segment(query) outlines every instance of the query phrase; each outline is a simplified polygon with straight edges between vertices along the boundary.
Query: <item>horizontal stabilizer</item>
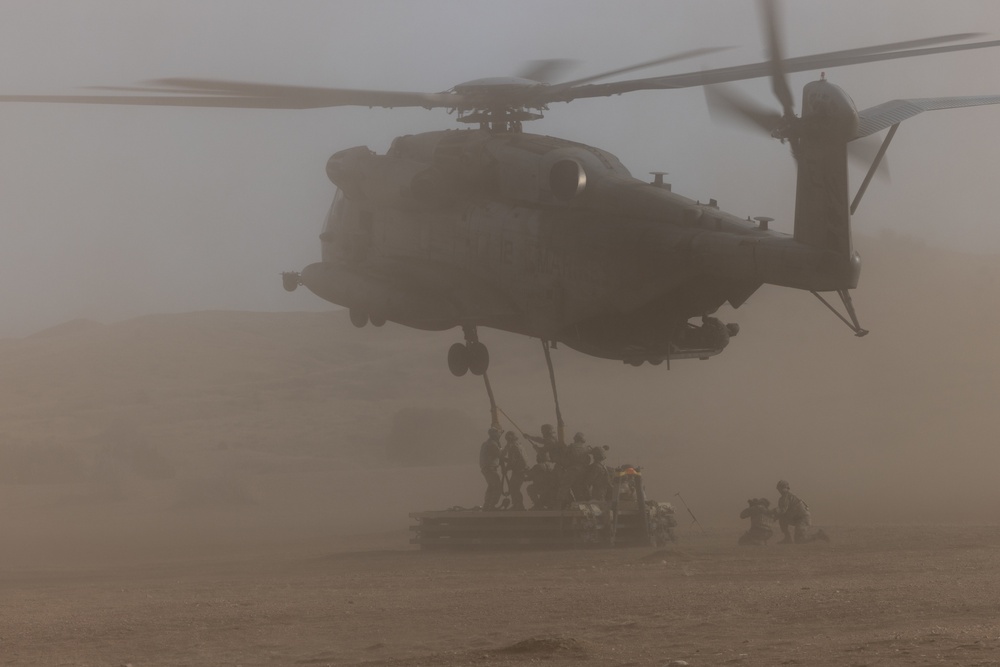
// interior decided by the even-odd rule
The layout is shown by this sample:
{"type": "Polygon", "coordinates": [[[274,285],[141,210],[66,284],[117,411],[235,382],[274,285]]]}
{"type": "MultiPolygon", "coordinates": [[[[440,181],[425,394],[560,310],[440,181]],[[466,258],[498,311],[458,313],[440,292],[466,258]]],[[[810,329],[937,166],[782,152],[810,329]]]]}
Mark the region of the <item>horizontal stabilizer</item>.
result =
{"type": "Polygon", "coordinates": [[[926,111],[996,104],[1000,104],[1000,95],[989,95],[985,96],[970,96],[898,99],[887,102],[858,112],[859,121],[858,130],[853,139],[865,137],[876,133],[926,111]]]}

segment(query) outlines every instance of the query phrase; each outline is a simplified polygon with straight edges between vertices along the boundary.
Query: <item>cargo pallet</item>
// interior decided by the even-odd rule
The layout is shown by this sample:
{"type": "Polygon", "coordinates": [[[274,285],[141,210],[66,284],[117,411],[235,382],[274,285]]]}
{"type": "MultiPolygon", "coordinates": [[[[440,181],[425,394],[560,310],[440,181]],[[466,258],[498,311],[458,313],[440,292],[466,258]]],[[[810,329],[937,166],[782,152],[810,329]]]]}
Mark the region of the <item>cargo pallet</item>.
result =
{"type": "Polygon", "coordinates": [[[419,545],[421,550],[468,549],[539,548],[547,549],[622,546],[649,546],[651,542],[647,513],[639,511],[636,503],[618,509],[615,521],[608,505],[603,503],[582,503],[574,508],[562,511],[507,510],[497,511],[483,511],[476,509],[461,509],[412,513],[408,515],[418,523],[410,527],[414,534],[409,542],[419,545]]]}

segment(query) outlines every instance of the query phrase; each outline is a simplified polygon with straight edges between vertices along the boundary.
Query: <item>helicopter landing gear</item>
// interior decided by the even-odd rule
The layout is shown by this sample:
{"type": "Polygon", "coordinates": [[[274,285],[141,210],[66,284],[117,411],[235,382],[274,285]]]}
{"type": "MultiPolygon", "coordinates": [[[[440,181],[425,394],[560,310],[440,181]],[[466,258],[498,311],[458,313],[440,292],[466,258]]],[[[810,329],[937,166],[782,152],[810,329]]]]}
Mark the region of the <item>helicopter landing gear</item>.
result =
{"type": "Polygon", "coordinates": [[[480,342],[476,341],[468,344],[469,360],[469,370],[475,375],[484,375],[488,369],[489,363],[489,352],[485,345],[480,342]]]}
{"type": "Polygon", "coordinates": [[[367,310],[361,307],[350,307],[349,312],[350,320],[355,327],[361,328],[365,327],[369,323],[376,327],[381,327],[387,322],[387,318],[383,315],[379,313],[371,313],[367,310]]]}
{"type": "Polygon", "coordinates": [[[478,340],[475,327],[469,326],[463,326],[466,342],[453,344],[448,350],[448,363],[449,369],[454,376],[461,377],[468,372],[481,376],[485,374],[489,366],[489,355],[488,348],[478,340]]]}
{"type": "Polygon", "coordinates": [[[448,363],[449,369],[454,376],[460,377],[466,374],[469,369],[469,355],[465,344],[461,343],[455,343],[449,348],[448,355],[448,363]]]}
{"type": "Polygon", "coordinates": [[[295,291],[300,284],[300,274],[297,272],[281,272],[283,287],[286,291],[291,292],[295,291]]]}
{"type": "Polygon", "coordinates": [[[369,322],[369,315],[364,309],[356,307],[349,308],[349,316],[352,323],[355,327],[362,328],[369,322]]]}

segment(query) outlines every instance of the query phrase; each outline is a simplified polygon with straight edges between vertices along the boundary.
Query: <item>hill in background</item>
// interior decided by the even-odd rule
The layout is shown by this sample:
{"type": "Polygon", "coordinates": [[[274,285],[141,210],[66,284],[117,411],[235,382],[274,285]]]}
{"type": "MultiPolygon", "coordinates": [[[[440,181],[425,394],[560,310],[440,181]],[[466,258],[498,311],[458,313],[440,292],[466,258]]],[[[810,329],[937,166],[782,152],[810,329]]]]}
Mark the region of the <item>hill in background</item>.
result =
{"type": "MultiPolygon", "coordinates": [[[[479,377],[453,378],[446,369],[446,348],[461,337],[458,332],[428,333],[393,326],[355,330],[342,310],[323,313],[205,312],[148,316],[108,325],[78,320],[20,339],[0,340],[0,482],[9,501],[27,508],[42,488],[72,502],[143,504],[160,509],[274,504],[295,513],[295,503],[355,504],[351,526],[366,525],[364,507],[377,514],[367,495],[392,494],[409,511],[479,503],[481,488],[475,459],[489,421],[487,396],[479,377]]],[[[724,354],[709,361],[636,368],[587,357],[561,346],[554,355],[567,431],[584,431],[591,442],[611,445],[610,462],[644,464],[653,495],[669,501],[680,491],[704,521],[729,521],[752,495],[776,496],[773,483],[784,477],[812,505],[816,522],[994,521],[998,503],[995,397],[1000,386],[1000,358],[994,338],[1000,319],[993,305],[1000,294],[1000,271],[995,258],[943,252],[894,235],[859,242],[866,265],[855,299],[862,323],[872,334],[860,340],[807,293],[764,287],[740,309],[720,314],[743,328],[724,354]]],[[[491,380],[500,406],[529,433],[554,420],[549,383],[539,341],[488,330],[480,333],[492,352],[491,380]]],[[[405,515],[394,519],[369,525],[405,525],[405,515]]]]}

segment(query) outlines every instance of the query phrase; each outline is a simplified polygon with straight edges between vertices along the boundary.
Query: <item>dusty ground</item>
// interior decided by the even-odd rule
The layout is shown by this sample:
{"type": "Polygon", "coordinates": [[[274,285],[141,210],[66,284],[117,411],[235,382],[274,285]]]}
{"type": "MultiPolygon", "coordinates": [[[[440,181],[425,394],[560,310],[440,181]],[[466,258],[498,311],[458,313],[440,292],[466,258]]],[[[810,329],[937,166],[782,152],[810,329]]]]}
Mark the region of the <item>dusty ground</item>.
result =
{"type": "Polygon", "coordinates": [[[1000,528],[994,527],[834,527],[832,545],[734,547],[736,531],[685,532],[676,548],[512,553],[430,553],[413,550],[404,531],[354,537],[333,537],[295,545],[231,540],[228,549],[176,553],[168,560],[137,557],[109,565],[25,563],[0,569],[0,663],[15,665],[501,665],[525,664],[664,665],[678,659],[693,665],[1000,665],[1000,528]]]}
{"type": "MultiPolygon", "coordinates": [[[[1000,664],[1000,498],[995,397],[1000,391],[997,309],[984,308],[1000,287],[1000,266],[994,258],[951,255],[886,238],[862,252],[873,261],[857,301],[872,335],[857,340],[808,296],[763,291],[733,317],[746,328],[726,353],[710,362],[634,369],[560,348],[554,356],[568,428],[586,431],[589,442],[610,445],[609,461],[642,465],[650,498],[675,501],[680,492],[710,531],[685,530],[677,549],[539,553],[422,554],[408,544],[407,513],[481,502],[483,488],[475,461],[489,417],[482,383],[473,377],[453,378],[444,367],[444,353],[457,334],[351,327],[345,313],[193,313],[149,316],[119,323],[70,322],[26,338],[0,341],[0,665],[489,665],[494,664],[689,665],[817,665],[1000,664]],[[770,496],[778,478],[787,478],[833,537],[832,545],[738,549],[738,515],[749,497],[770,496]]],[[[537,341],[490,331],[491,382],[501,407],[529,431],[553,419],[550,386],[537,341]]]]}

